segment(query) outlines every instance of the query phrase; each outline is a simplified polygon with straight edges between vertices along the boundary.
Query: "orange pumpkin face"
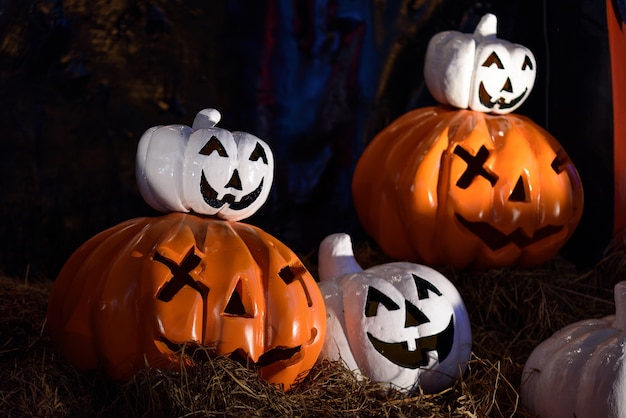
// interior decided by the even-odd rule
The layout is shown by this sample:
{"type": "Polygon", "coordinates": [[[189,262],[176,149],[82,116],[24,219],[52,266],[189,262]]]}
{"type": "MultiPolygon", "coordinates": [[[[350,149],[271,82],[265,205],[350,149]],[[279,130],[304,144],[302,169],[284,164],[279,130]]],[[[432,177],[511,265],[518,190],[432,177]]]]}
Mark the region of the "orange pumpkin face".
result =
{"type": "Polygon", "coordinates": [[[287,389],[313,366],[320,352],[324,339],[326,318],[323,299],[315,281],[294,253],[274,237],[251,225],[204,218],[188,214],[172,213],[162,217],[133,219],[102,232],[85,243],[71,256],[55,281],[49,301],[48,322],[53,339],[66,359],[81,369],[102,369],[113,379],[125,379],[146,365],[164,368],[178,363],[180,357],[176,352],[186,344],[209,347],[219,353],[256,365],[263,378],[287,389]]]}
{"type": "Polygon", "coordinates": [[[555,138],[523,115],[491,115],[469,110],[459,110],[443,107],[430,107],[412,111],[399,118],[377,135],[362,154],[353,176],[353,193],[355,206],[363,227],[390,257],[435,265],[447,264],[459,268],[489,268],[516,264],[526,266],[537,265],[552,257],[572,235],[582,215],[583,193],[581,182],[573,163],[555,138]]]}

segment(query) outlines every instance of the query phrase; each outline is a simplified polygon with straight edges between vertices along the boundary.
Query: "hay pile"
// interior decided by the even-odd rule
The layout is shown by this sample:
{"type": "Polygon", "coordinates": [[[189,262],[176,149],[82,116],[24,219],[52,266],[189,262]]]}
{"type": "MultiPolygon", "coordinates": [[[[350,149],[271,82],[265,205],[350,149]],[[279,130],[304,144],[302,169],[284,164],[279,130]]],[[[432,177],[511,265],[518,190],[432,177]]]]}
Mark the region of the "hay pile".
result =
{"type": "MultiPolygon", "coordinates": [[[[466,374],[453,387],[433,395],[418,394],[409,397],[384,386],[358,380],[338,363],[320,361],[303,381],[288,393],[283,393],[260,380],[255,373],[227,358],[209,358],[183,373],[146,369],[129,382],[122,384],[112,383],[97,373],[83,374],[64,363],[55,352],[48,335],[45,320],[47,298],[52,282],[46,279],[0,277],[0,415],[9,417],[26,416],[269,416],[326,416],[493,417],[528,416],[519,403],[518,393],[523,365],[534,347],[561,327],[579,320],[614,314],[612,287],[626,275],[626,253],[615,250],[591,270],[581,271],[565,260],[556,258],[538,268],[526,269],[510,268],[479,272],[442,271],[458,288],[464,299],[471,319],[474,343],[472,358],[466,374]]],[[[357,246],[356,255],[363,267],[388,261],[368,245],[357,246]]],[[[315,266],[310,267],[315,276],[315,266]]]]}

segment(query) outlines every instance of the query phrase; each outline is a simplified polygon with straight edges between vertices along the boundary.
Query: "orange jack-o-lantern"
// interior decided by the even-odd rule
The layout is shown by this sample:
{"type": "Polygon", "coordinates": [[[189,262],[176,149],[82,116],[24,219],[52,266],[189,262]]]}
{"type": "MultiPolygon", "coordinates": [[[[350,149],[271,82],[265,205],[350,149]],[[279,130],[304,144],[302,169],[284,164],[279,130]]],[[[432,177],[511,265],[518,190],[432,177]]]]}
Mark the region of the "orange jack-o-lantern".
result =
{"type": "MultiPolygon", "coordinates": [[[[163,368],[178,364],[181,357],[177,352],[185,345],[209,347],[219,354],[228,355],[257,367],[261,376],[271,383],[282,385],[287,389],[310,369],[318,358],[324,340],[326,319],[323,299],[315,281],[295,254],[277,239],[254,226],[179,213],[172,213],[161,217],[132,219],[113,227],[91,238],[71,256],[56,279],[49,299],[48,322],[52,337],[65,358],[80,369],[100,369],[115,379],[125,379],[146,365],[163,368]]],[[[193,360],[183,357],[183,362],[190,364],[193,360]]]]}
{"type": "Polygon", "coordinates": [[[366,148],[357,164],[353,179],[353,193],[356,210],[364,228],[390,257],[435,265],[449,264],[457,268],[487,268],[517,264],[525,266],[537,265],[552,257],[572,235],[581,217],[583,208],[583,189],[576,169],[565,151],[554,137],[526,117],[514,114],[498,115],[439,106],[418,109],[405,114],[381,131],[366,148]]]}

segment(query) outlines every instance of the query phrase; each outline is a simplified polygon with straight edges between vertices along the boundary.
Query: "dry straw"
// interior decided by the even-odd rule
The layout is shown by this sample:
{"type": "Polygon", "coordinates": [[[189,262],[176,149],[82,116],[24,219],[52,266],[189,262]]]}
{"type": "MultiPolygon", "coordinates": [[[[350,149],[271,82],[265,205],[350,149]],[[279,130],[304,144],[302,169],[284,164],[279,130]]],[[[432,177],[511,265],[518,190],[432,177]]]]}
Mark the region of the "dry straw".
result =
{"type": "MultiPolygon", "coordinates": [[[[592,269],[581,271],[568,262],[557,257],[544,265],[533,269],[506,268],[479,272],[463,272],[446,269],[441,270],[458,288],[469,311],[473,334],[473,353],[467,372],[454,386],[437,394],[426,395],[419,392],[407,395],[383,385],[359,380],[339,363],[319,361],[313,369],[291,392],[285,393],[260,380],[255,372],[227,358],[208,355],[195,355],[196,365],[182,372],[145,369],[128,382],[115,384],[97,373],[80,373],[64,362],[55,352],[45,324],[47,298],[52,282],[44,277],[37,280],[0,277],[0,417],[38,416],[201,417],[223,416],[260,417],[405,417],[528,417],[519,402],[519,388],[523,365],[533,348],[565,325],[583,319],[605,316],[614,312],[612,291],[614,284],[623,279],[626,268],[626,253],[620,250],[611,252],[592,269]]],[[[361,244],[356,247],[356,258],[363,267],[390,261],[369,245],[361,244]]],[[[316,267],[307,257],[303,257],[315,276],[316,267]]]]}

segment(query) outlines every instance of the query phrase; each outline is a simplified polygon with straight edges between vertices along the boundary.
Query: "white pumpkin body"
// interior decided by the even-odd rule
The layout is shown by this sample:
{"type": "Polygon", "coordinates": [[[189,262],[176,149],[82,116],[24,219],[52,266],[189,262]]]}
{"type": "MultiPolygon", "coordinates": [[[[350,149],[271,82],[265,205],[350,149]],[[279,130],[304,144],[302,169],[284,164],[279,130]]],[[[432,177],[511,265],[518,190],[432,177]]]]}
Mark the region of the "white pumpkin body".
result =
{"type": "Polygon", "coordinates": [[[237,131],[232,132],[213,126],[219,121],[220,115],[215,109],[205,109],[196,116],[193,126],[177,125],[158,126],[148,129],[142,136],[138,146],[136,160],[136,175],[139,189],[146,202],[155,209],[162,212],[193,212],[232,221],[236,221],[252,216],[267,199],[273,181],[274,165],[273,153],[265,142],[251,134],[237,131]]]}
{"type": "Polygon", "coordinates": [[[615,287],[616,314],[600,319],[584,320],[568,325],[537,346],[528,358],[523,371],[520,391],[522,404],[531,412],[547,418],[593,418],[597,417],[610,418],[626,418],[626,371],[624,367],[624,360],[626,341],[626,282],[620,282],[615,287]]]}
{"type": "Polygon", "coordinates": [[[446,31],[434,35],[429,42],[425,59],[424,78],[431,95],[440,103],[487,113],[504,114],[512,112],[524,102],[532,90],[536,77],[536,59],[527,47],[496,38],[497,20],[493,14],[487,14],[482,18],[473,34],[467,34],[455,31],[446,31]]]}
{"type": "Polygon", "coordinates": [[[471,355],[471,331],[468,315],[460,295],[452,283],[437,271],[426,266],[405,262],[387,263],[361,271],[351,255],[335,249],[351,247],[349,236],[342,234],[328,236],[321,244],[319,257],[320,277],[320,288],[325,299],[327,314],[327,333],[321,355],[332,360],[342,360],[348,368],[376,382],[388,382],[408,393],[419,385],[425,393],[435,393],[449,386],[463,374],[471,355]]]}

